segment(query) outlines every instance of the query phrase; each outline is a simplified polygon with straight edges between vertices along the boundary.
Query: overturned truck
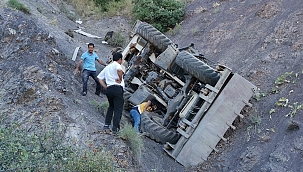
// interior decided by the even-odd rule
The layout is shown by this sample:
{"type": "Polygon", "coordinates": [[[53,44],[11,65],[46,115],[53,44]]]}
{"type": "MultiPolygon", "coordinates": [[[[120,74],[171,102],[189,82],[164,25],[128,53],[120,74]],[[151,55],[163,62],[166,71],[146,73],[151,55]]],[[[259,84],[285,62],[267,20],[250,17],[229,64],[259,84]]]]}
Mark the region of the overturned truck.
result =
{"type": "Polygon", "coordinates": [[[205,161],[212,151],[217,151],[216,146],[221,139],[225,141],[224,134],[230,128],[235,129],[233,122],[238,116],[243,118],[241,112],[245,105],[251,106],[249,100],[257,89],[254,85],[239,75],[233,72],[227,67],[218,65],[211,67],[213,64],[195,49],[193,43],[187,47],[180,48],[164,35],[152,26],[144,22],[137,21],[133,28],[130,41],[123,51],[123,61],[122,65],[125,71],[124,77],[126,86],[125,91],[126,107],[130,107],[141,103],[154,97],[158,102],[157,110],[153,112],[143,113],[141,116],[140,130],[146,133],[147,136],[156,141],[164,144],[164,151],[185,167],[197,165],[205,161]]]}

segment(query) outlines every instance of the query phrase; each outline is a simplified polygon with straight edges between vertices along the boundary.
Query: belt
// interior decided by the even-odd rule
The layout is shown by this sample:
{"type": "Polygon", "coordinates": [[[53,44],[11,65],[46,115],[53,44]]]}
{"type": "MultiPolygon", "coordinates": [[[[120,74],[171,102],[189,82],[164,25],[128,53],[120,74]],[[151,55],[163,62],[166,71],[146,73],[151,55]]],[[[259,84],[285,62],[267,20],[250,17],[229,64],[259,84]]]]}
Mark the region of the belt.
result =
{"type": "Polygon", "coordinates": [[[111,86],[107,86],[107,88],[118,87],[123,87],[120,85],[109,85],[111,86]]]}
{"type": "Polygon", "coordinates": [[[135,110],[140,114],[138,106],[135,106],[130,109],[135,110]]]}

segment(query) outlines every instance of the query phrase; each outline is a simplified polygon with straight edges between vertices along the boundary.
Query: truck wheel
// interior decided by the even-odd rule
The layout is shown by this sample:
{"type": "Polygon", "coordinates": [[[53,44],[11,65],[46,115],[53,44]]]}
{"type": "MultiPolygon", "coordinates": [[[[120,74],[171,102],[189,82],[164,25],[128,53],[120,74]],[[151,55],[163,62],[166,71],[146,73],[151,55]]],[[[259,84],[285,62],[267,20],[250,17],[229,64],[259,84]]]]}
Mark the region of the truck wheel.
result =
{"type": "Polygon", "coordinates": [[[185,51],[181,51],[178,55],[175,60],[175,63],[185,70],[187,72],[192,75],[198,79],[202,82],[206,84],[208,84],[212,86],[215,86],[220,77],[219,73],[215,72],[214,69],[209,66],[202,61],[195,57],[189,53],[185,51]]]}
{"type": "Polygon", "coordinates": [[[172,41],[169,39],[163,34],[151,25],[147,23],[143,22],[137,27],[136,32],[138,34],[153,45],[158,49],[161,51],[164,51],[167,47],[168,45],[172,44],[172,41]]]}
{"type": "MultiPolygon", "coordinates": [[[[154,140],[163,144],[167,142],[172,143],[170,144],[175,144],[178,140],[180,136],[179,133],[176,133],[165,128],[159,125],[155,122],[149,118],[149,117],[146,113],[142,113],[144,114],[141,114],[141,121],[140,128],[142,132],[146,132],[146,136],[147,136],[154,140]]],[[[149,113],[147,114],[151,114],[153,113],[149,113]]]]}
{"type": "Polygon", "coordinates": [[[123,94],[124,102],[124,108],[125,110],[129,110],[131,107],[130,102],[128,100],[131,96],[132,94],[129,92],[125,90],[123,94]]]}

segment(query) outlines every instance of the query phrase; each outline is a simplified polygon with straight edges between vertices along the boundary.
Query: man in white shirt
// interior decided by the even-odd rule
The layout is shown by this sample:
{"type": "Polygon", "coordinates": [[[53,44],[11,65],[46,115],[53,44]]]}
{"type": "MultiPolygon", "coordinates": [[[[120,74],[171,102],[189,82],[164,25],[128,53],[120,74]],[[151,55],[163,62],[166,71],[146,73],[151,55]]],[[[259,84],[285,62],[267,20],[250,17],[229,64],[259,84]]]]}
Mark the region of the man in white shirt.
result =
{"type": "Polygon", "coordinates": [[[122,61],[122,54],[118,52],[114,54],[113,55],[113,63],[110,64],[103,69],[98,76],[97,76],[99,80],[101,85],[106,89],[106,95],[108,99],[109,105],[105,119],[104,131],[110,131],[109,125],[110,126],[112,119],[113,121],[113,125],[112,129],[113,133],[117,133],[120,128],[120,122],[122,114],[124,103],[123,92],[124,84],[123,73],[121,65],[122,61]]]}

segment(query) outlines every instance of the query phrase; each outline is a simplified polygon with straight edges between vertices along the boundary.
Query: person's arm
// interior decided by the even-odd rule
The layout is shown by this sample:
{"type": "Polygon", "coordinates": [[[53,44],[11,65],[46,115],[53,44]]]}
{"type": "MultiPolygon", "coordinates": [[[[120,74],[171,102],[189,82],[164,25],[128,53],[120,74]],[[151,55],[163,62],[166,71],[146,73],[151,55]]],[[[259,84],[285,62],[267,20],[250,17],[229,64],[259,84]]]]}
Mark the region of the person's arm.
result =
{"type": "Polygon", "coordinates": [[[74,69],[74,74],[78,73],[79,71],[79,69],[83,62],[83,60],[80,60],[77,65],[75,71],[74,69]]]}
{"type": "Polygon", "coordinates": [[[143,112],[147,111],[148,107],[151,106],[151,102],[152,101],[148,100],[144,108],[144,111],[143,112]]]}
{"type": "Polygon", "coordinates": [[[107,89],[107,85],[105,84],[104,80],[99,79],[100,84],[101,84],[104,89],[107,89]]]}
{"type": "Polygon", "coordinates": [[[108,65],[99,59],[97,59],[98,63],[104,66],[106,66],[108,65]]]}
{"type": "Polygon", "coordinates": [[[123,75],[123,71],[121,69],[117,69],[117,73],[119,78],[116,79],[116,82],[120,84],[121,83],[123,78],[122,79],[123,75]]]}
{"type": "Polygon", "coordinates": [[[105,90],[107,87],[107,86],[104,81],[105,79],[105,72],[103,72],[107,69],[103,69],[99,74],[97,77],[98,78],[101,85],[105,90]]]}

